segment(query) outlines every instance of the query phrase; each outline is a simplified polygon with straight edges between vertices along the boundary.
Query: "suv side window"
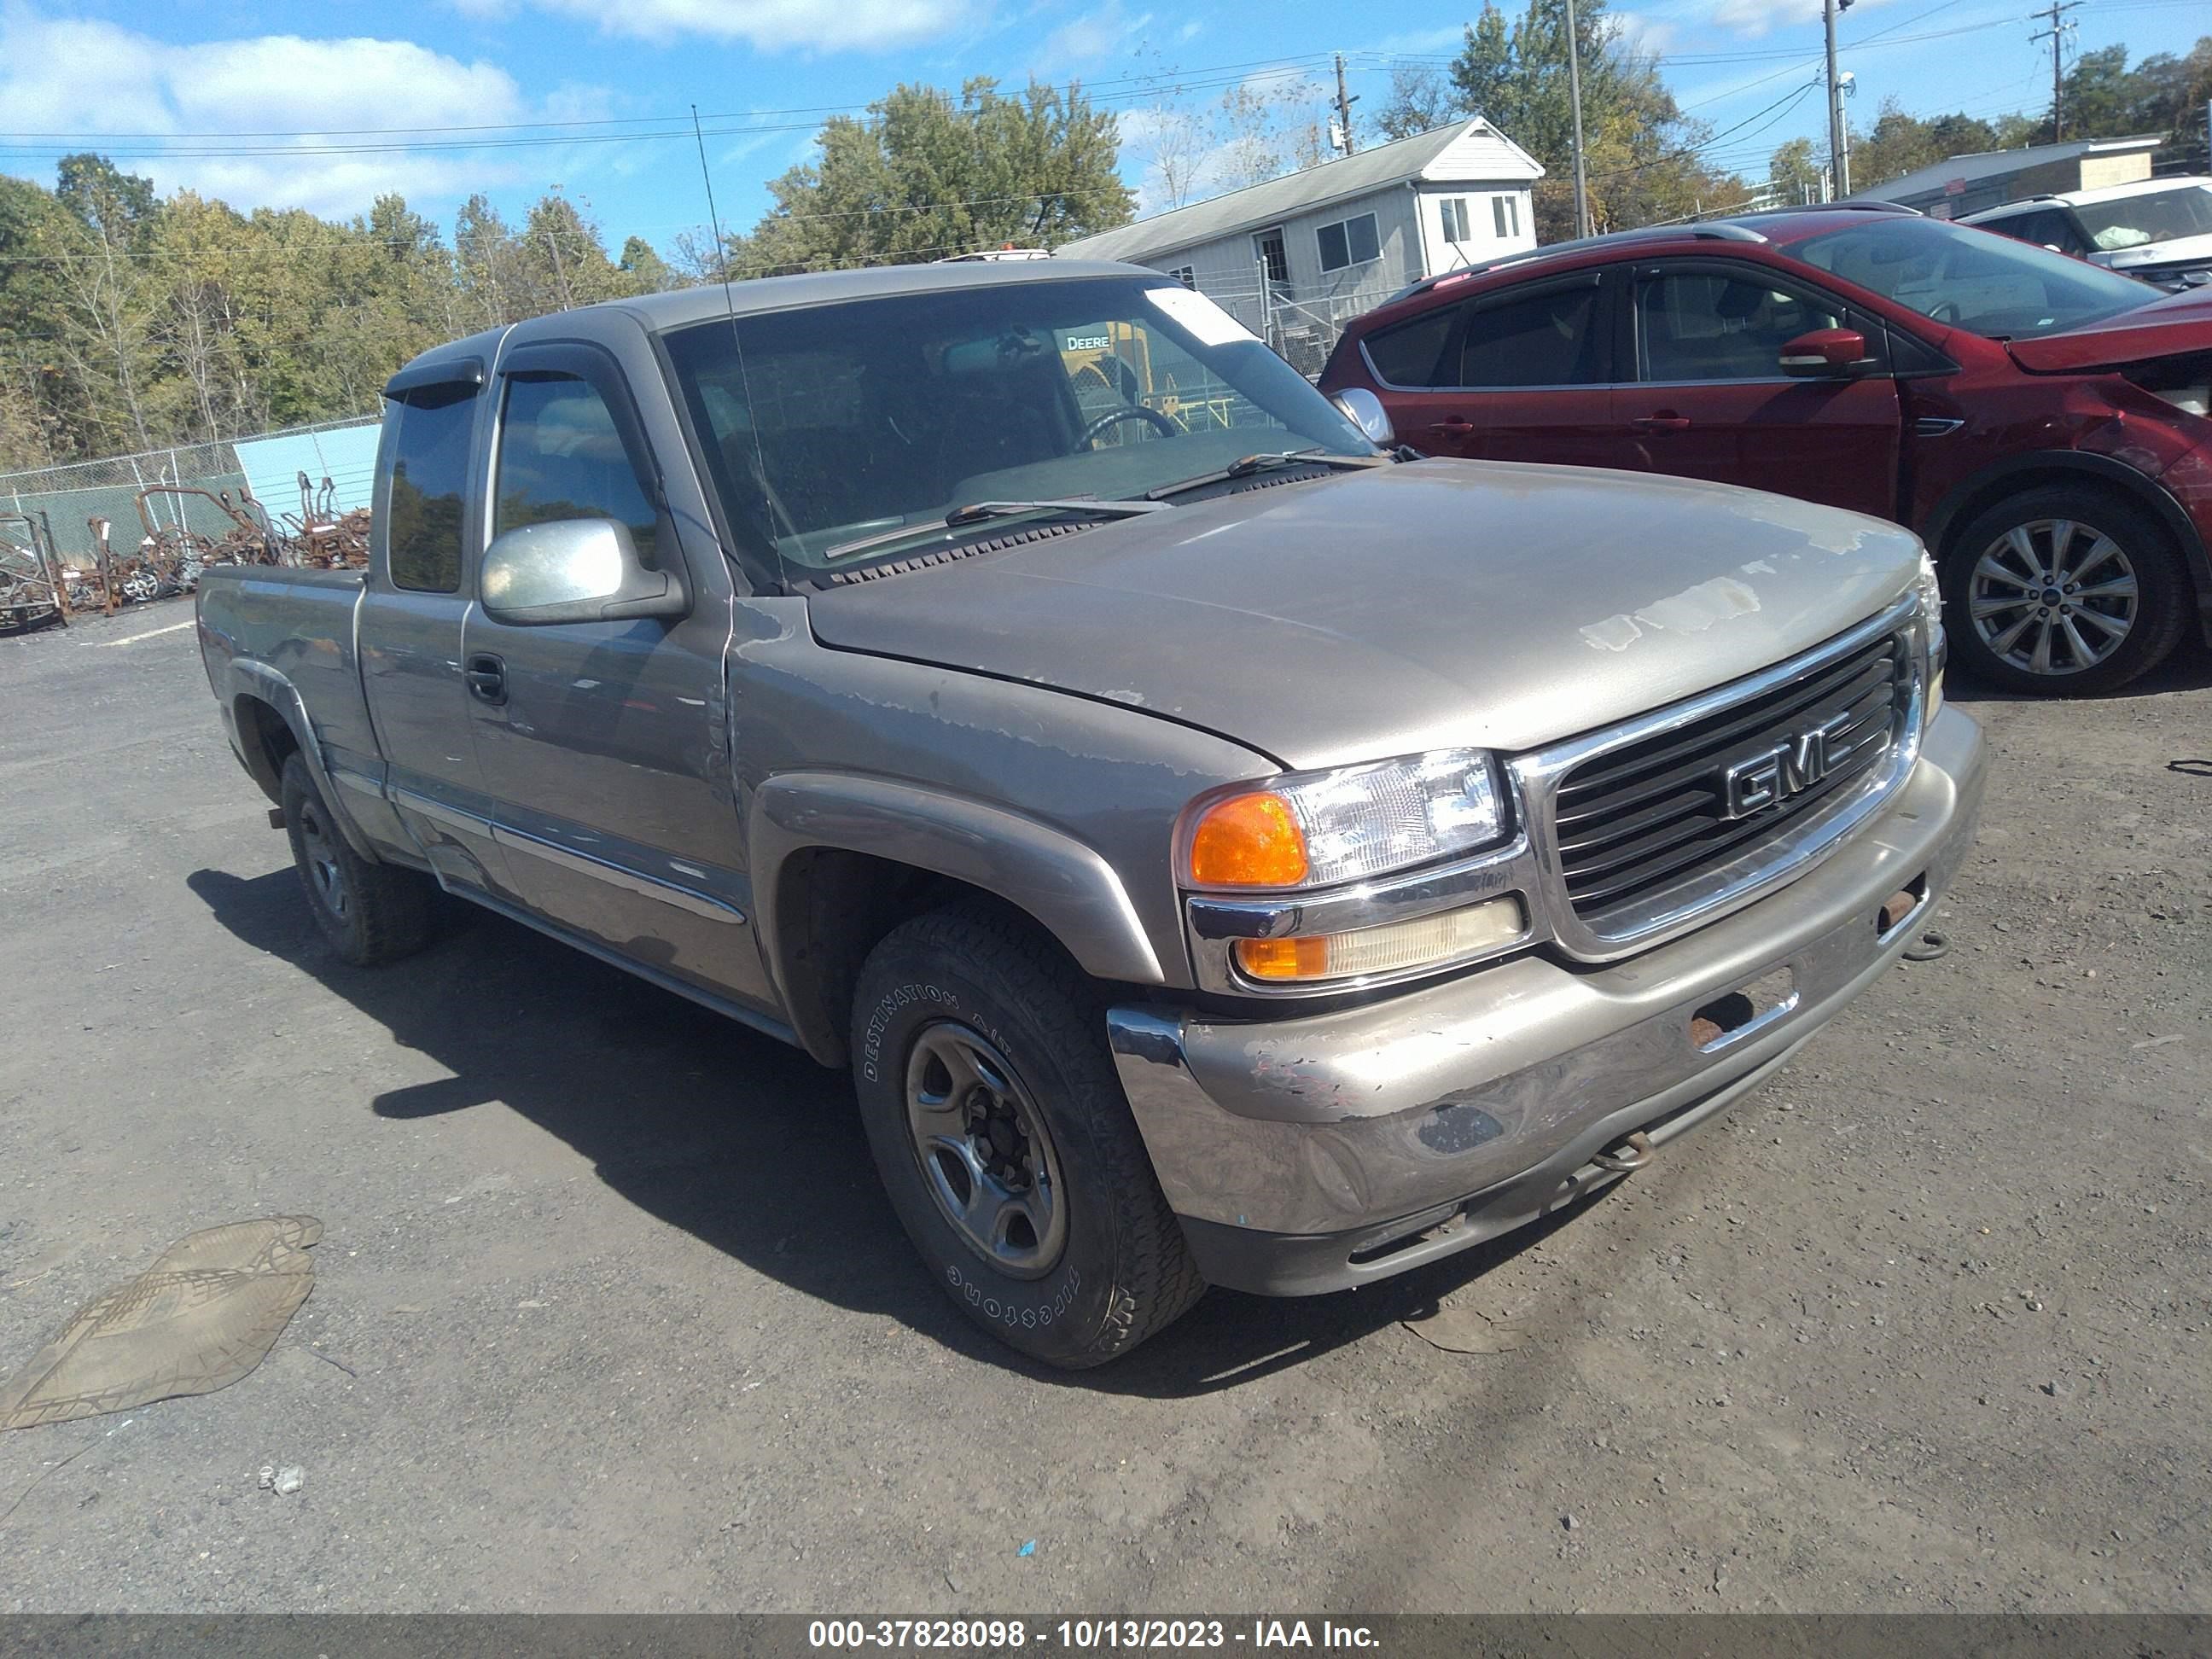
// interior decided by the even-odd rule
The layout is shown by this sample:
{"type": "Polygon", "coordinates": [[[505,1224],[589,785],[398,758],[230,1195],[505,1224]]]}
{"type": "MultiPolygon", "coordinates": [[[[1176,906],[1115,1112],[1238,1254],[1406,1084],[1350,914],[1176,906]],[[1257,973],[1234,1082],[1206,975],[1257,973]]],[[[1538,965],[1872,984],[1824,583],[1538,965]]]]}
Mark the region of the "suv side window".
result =
{"type": "Polygon", "coordinates": [[[1371,368],[1383,382],[1401,387],[1432,387],[1453,383],[1444,372],[1444,353],[1456,318],[1454,307],[1441,305],[1410,320],[1370,335],[1363,344],[1371,368]]]}
{"type": "Polygon", "coordinates": [[[1599,384],[1605,378],[1600,283],[1595,273],[1572,282],[1475,300],[1465,306],[1455,384],[1468,388],[1516,388],[1599,384]]]}
{"type": "Polygon", "coordinates": [[[1805,332],[1844,325],[1841,309],[1778,285],[1764,273],[1727,273],[1707,269],[1671,270],[1662,267],[1641,276],[1636,286],[1636,311],[1644,379],[1651,382],[1692,382],[1783,379],[1778,360],[1781,346],[1805,332]]]}
{"type": "Polygon", "coordinates": [[[2017,216],[1990,227],[2022,241],[2054,248],[2057,251],[2079,256],[2087,251],[2087,246],[2076,231],[2069,214],[2060,209],[2047,209],[2017,216]]]}
{"type": "Polygon", "coordinates": [[[389,574],[395,586],[417,592],[454,592],[460,587],[465,495],[478,387],[472,383],[425,386],[406,393],[394,404],[392,418],[396,422],[386,543],[389,574]]]}
{"type": "Polygon", "coordinates": [[[657,568],[656,545],[659,515],[626,448],[611,410],[599,389],[580,376],[549,372],[526,372],[507,375],[495,477],[495,535],[526,525],[584,518],[610,518],[626,526],[641,561],[648,568],[657,568]]]}

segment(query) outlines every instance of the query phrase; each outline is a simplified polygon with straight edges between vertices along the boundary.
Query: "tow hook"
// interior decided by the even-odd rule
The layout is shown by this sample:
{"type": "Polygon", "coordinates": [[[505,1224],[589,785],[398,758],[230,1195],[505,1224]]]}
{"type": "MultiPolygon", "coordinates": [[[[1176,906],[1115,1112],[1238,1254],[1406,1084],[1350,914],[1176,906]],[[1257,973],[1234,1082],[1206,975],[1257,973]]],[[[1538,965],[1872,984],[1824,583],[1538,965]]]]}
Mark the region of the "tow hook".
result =
{"type": "Polygon", "coordinates": [[[1612,1172],[1625,1174],[1641,1168],[1651,1162],[1656,1155],[1656,1149],[1646,1133],[1638,1131],[1593,1156],[1592,1162],[1600,1168],[1612,1172]]]}

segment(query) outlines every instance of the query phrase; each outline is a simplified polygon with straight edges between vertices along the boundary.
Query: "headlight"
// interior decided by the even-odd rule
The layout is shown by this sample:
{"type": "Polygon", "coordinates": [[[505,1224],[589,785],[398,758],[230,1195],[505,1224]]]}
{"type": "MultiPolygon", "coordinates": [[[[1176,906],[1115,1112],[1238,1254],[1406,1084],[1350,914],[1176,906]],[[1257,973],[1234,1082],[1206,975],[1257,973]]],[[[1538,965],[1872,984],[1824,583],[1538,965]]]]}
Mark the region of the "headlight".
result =
{"type": "Polygon", "coordinates": [[[1929,653],[1929,683],[1925,714],[1930,720],[1940,708],[1943,692],[1943,678],[1948,655],[1948,643],[1942,619],[1942,593],[1937,569],[1929,556],[1924,551],[1921,554],[1917,584],[1920,606],[1927,633],[1929,653]]]}
{"type": "Polygon", "coordinates": [[[1215,798],[1191,817],[1178,862],[1185,883],[1200,890],[1325,887],[1492,845],[1504,838],[1508,821],[1495,763],[1486,751],[1443,750],[1388,761],[1281,776],[1215,798]]]}

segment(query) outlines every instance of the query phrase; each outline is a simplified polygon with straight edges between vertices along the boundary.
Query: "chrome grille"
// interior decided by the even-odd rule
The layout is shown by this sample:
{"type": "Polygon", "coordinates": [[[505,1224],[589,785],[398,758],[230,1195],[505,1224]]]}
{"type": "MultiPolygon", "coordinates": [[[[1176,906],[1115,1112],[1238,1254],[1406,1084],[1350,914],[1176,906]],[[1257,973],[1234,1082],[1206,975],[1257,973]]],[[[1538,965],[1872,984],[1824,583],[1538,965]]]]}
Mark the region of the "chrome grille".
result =
{"type": "Polygon", "coordinates": [[[1802,672],[1687,723],[1595,755],[1561,776],[1554,799],[1553,833],[1565,892],[1578,919],[1601,935],[1655,896],[1722,869],[1786,833],[1876,771],[1899,734],[1899,724],[1913,705],[1910,636],[1885,633],[1831,658],[1817,658],[1802,672]],[[1729,817],[1723,778],[1732,765],[1772,753],[1798,735],[1840,717],[1835,740],[1850,751],[1832,771],[1763,809],[1729,817]]]}

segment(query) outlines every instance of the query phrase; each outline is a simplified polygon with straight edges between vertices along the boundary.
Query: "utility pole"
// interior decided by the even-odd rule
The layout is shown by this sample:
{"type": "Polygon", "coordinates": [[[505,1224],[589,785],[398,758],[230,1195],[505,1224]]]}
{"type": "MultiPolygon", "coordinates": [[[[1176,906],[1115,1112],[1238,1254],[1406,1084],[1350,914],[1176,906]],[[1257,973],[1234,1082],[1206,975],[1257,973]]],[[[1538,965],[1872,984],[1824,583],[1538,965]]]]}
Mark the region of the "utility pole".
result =
{"type": "Polygon", "coordinates": [[[1832,197],[1838,200],[1850,193],[1847,134],[1837,62],[1837,20],[1840,12],[1847,9],[1853,0],[1823,0],[1826,46],[1826,74],[1828,101],[1830,167],[1832,197]]]}
{"type": "Polygon", "coordinates": [[[1565,0],[1565,21],[1569,61],[1573,137],[1572,161],[1577,237],[1584,239],[1592,234],[1588,201],[1579,65],[1578,33],[1574,0],[1565,0]]]}
{"type": "Polygon", "coordinates": [[[1355,152],[1356,145],[1350,107],[1358,98],[1347,93],[1344,56],[1340,52],[1334,57],[1339,149],[1346,157],[1355,152]]]}
{"type": "Polygon", "coordinates": [[[2048,38],[2051,41],[2053,100],[2052,109],[2053,131],[2052,140],[2055,143],[2063,138],[2063,43],[2064,35],[2075,26],[2063,21],[2064,13],[2079,8],[2083,0],[2056,0],[2045,9],[2030,15],[2031,20],[2042,19],[2048,21],[2050,27],[2030,37],[2032,43],[2048,38]]]}

